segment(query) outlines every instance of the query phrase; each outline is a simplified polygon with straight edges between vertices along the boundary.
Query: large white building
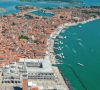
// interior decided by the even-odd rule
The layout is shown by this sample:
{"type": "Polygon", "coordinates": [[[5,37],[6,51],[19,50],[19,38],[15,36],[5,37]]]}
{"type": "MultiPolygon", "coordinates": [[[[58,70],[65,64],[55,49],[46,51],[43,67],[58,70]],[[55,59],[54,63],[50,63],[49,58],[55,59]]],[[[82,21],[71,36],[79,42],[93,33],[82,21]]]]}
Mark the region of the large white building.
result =
{"type": "Polygon", "coordinates": [[[52,66],[50,60],[46,59],[32,59],[22,58],[18,61],[20,62],[15,62],[11,63],[5,67],[4,66],[1,70],[0,68],[1,73],[1,77],[2,77],[0,81],[1,81],[2,84],[7,85],[17,86],[22,88],[23,87],[27,88],[26,87],[26,85],[28,89],[26,90],[31,90],[31,88],[36,87],[38,87],[39,90],[69,90],[65,88],[67,87],[66,86],[60,74],[58,69],[57,68],[57,67],[52,66]]]}
{"type": "Polygon", "coordinates": [[[51,87],[51,89],[55,89],[56,87],[56,82],[55,84],[56,77],[55,77],[53,69],[51,64],[49,60],[41,59],[32,59],[22,58],[18,61],[20,62],[14,62],[10,64],[5,67],[3,67],[1,73],[2,71],[2,84],[12,84],[14,86],[18,86],[22,87],[23,80],[27,80],[28,84],[29,89],[30,88],[35,87],[39,87],[40,90],[50,89],[51,87]]]}
{"type": "Polygon", "coordinates": [[[54,80],[54,72],[53,72],[51,64],[49,60],[39,59],[40,60],[36,59],[20,59],[18,65],[19,70],[20,74],[25,75],[27,75],[27,79],[31,80],[34,79],[42,79],[46,80],[46,79],[50,80],[54,80]]]}

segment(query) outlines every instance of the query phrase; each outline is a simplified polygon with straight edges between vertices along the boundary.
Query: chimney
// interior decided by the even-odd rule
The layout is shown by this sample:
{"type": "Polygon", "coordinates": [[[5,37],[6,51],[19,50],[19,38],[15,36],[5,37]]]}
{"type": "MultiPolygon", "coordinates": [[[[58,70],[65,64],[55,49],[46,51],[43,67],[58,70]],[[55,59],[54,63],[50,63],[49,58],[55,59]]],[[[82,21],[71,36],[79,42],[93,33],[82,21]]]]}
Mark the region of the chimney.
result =
{"type": "Polygon", "coordinates": [[[21,90],[28,90],[28,83],[27,79],[23,79],[22,86],[23,89],[21,90]]]}

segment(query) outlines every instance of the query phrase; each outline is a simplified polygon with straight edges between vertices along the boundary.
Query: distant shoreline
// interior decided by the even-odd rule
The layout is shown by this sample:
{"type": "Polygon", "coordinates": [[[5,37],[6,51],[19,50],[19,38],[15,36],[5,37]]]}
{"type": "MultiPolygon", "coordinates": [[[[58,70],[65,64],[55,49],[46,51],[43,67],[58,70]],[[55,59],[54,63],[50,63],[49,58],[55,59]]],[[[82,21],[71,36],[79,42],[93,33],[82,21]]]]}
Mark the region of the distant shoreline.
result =
{"type": "MultiPolygon", "coordinates": [[[[16,33],[21,31],[21,34],[24,28],[23,25],[24,27],[23,22],[24,22],[30,21],[29,22],[27,25],[26,23],[27,28],[26,28],[28,31],[29,27],[29,24],[30,26],[31,28],[33,27],[35,31],[36,28],[36,30],[33,34],[33,29],[32,29],[30,29],[30,30],[32,34],[33,35],[37,34],[37,35],[35,36],[40,38],[36,40],[38,41],[35,41],[35,42],[37,46],[40,39],[41,41],[41,37],[39,37],[38,34],[42,33],[45,35],[47,35],[46,39],[44,39],[42,43],[42,40],[40,44],[43,49],[41,49],[41,52],[40,51],[38,55],[37,53],[39,49],[37,47],[37,52],[34,53],[38,56],[41,53],[42,53],[43,57],[41,58],[49,59],[50,60],[52,65],[54,64],[58,64],[55,62],[57,61],[55,56],[54,53],[54,43],[56,38],[61,32],[64,28],[67,28],[71,26],[75,26],[79,24],[84,24],[88,22],[93,21],[97,19],[100,19],[99,14],[99,12],[95,10],[94,12],[91,12],[95,15],[93,16],[92,16],[90,11],[92,10],[90,9],[91,10],[87,12],[91,14],[87,16],[87,14],[85,11],[84,15],[82,11],[80,8],[76,8],[75,11],[73,9],[64,8],[60,8],[52,10],[52,12],[53,12],[57,13],[55,17],[54,16],[52,20],[51,18],[51,21],[50,25],[47,27],[46,27],[47,24],[48,25],[50,21],[46,20],[48,18],[43,18],[39,16],[37,16],[34,18],[34,15],[29,15],[32,16],[34,19],[34,20],[38,21],[38,22],[34,24],[30,24],[31,23],[33,22],[33,21],[25,19],[25,17],[23,17],[23,16],[29,12],[34,11],[32,10],[37,10],[37,8],[31,7],[33,8],[25,9],[25,10],[22,8],[26,8],[24,7],[19,7],[23,9],[22,10],[21,12],[11,15],[9,15],[3,18],[6,18],[13,17],[10,25],[18,25],[15,27],[20,27],[19,31],[16,32],[16,33]],[[21,23],[20,24],[18,20],[17,23],[13,22],[17,18],[18,18],[21,17],[23,18],[18,19],[21,23]],[[46,46],[42,47],[42,44],[43,46],[45,40],[46,40],[45,44],[46,46]],[[42,50],[46,47],[44,54],[42,50]],[[77,13],[77,16],[75,12],[79,11],[77,10],[81,10],[77,13]],[[41,28],[44,30],[42,32],[41,28]],[[37,25],[37,23],[39,24],[41,25],[37,25]],[[68,11],[66,14],[67,9],[68,11]],[[72,10],[72,12],[69,11],[72,10]],[[53,20],[55,21],[53,22],[52,22],[53,20]],[[41,30],[41,32],[39,32],[40,30],[41,30]],[[42,23],[43,22],[44,20],[44,23],[42,23]],[[19,26],[22,25],[21,27],[19,26]],[[39,26],[40,28],[37,27],[39,26]],[[45,53],[45,58],[44,56],[45,53]],[[22,22],[20,21],[24,21],[22,22]],[[46,25],[45,24],[43,24],[46,23],[46,25]],[[66,23],[67,22],[69,23],[66,23]],[[47,58],[46,57],[47,55],[47,58]]],[[[64,90],[68,90],[70,89],[69,86],[69,82],[64,82],[64,78],[63,75],[61,75],[60,80],[61,78],[62,84],[63,85],[64,85],[66,89],[64,90]]],[[[31,58],[36,58],[36,56],[33,57],[33,56],[34,51],[32,50],[31,54],[29,54],[28,53],[30,59],[31,58]],[[32,57],[30,56],[31,55],[32,55],[32,57]]],[[[62,74],[61,72],[57,66],[58,74],[57,73],[58,77],[61,73],[62,74]]],[[[8,24],[9,23],[9,19],[7,19],[8,24]]],[[[25,36],[23,37],[29,39],[27,38],[29,37],[25,36]]],[[[27,45],[29,44],[25,43],[26,47],[27,47],[27,45]]],[[[29,50],[32,48],[30,47],[31,48],[26,48],[29,50]]],[[[11,29],[10,28],[11,27],[5,27],[7,28],[11,29]]],[[[32,40],[33,40],[33,38],[29,38],[32,40]]],[[[19,36],[21,35],[17,36],[17,37],[21,37],[19,36]]],[[[18,42],[20,43],[19,39],[18,42]]],[[[7,24],[6,22],[5,26],[7,24]]],[[[86,11],[88,10],[87,8],[86,11]]],[[[11,28],[12,29],[13,29],[15,28],[11,28]]],[[[43,35],[42,38],[44,37],[43,35]]],[[[22,46],[22,48],[21,51],[23,48],[22,46]]],[[[9,26],[9,24],[7,25],[9,26]]],[[[27,30],[26,32],[27,34],[27,30]]],[[[13,38],[15,38],[14,36],[13,38]]],[[[33,41],[32,43],[34,43],[33,41]]],[[[27,53],[25,54],[27,55],[27,53]]],[[[24,53],[23,55],[25,55],[24,53]]],[[[14,39],[13,40],[14,42],[14,39]]],[[[36,48],[35,49],[36,51],[36,48]]],[[[17,53],[17,50],[16,51],[17,53]]]]}
{"type": "Polygon", "coordinates": [[[6,9],[1,7],[0,8],[0,13],[5,12],[6,12],[6,9]]]}
{"type": "MultiPolygon", "coordinates": [[[[62,0],[48,0],[48,1],[52,1],[56,2],[54,1],[58,2],[62,2],[74,4],[78,4],[83,3],[82,1],[78,1],[68,0],[70,1],[62,0]]],[[[45,1],[47,0],[29,0],[31,1],[27,0],[19,0],[22,2],[32,2],[41,1],[45,1]]]]}

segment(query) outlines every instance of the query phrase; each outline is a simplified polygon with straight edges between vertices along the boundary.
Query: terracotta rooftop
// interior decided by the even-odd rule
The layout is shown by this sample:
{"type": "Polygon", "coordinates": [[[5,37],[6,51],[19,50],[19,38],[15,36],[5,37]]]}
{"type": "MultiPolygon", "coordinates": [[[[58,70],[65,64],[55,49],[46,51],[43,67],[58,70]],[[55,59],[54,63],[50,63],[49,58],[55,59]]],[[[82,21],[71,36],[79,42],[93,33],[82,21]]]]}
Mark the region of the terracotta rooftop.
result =
{"type": "Polygon", "coordinates": [[[39,90],[38,87],[34,87],[30,90],[39,90]]]}
{"type": "Polygon", "coordinates": [[[28,81],[25,79],[24,79],[22,84],[23,86],[22,85],[23,90],[28,90],[28,81]]]}

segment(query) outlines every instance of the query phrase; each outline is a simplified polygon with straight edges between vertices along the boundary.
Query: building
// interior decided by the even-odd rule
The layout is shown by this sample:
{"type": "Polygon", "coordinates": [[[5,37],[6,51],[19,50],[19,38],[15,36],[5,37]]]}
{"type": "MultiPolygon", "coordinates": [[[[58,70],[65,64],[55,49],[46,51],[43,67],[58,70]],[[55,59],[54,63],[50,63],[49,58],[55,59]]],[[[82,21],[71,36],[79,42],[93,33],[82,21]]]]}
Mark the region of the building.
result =
{"type": "Polygon", "coordinates": [[[20,59],[19,64],[18,62],[18,66],[20,74],[24,75],[27,74],[27,78],[30,80],[31,79],[48,79],[49,81],[49,79],[53,80],[54,78],[54,76],[50,61],[48,60],[38,59],[40,60],[33,59],[35,60],[31,59],[20,59]]]}
{"type": "Polygon", "coordinates": [[[56,88],[58,87],[56,80],[57,82],[57,76],[56,78],[55,73],[49,60],[43,59],[32,59],[22,58],[18,61],[20,62],[16,62],[10,63],[10,64],[6,66],[1,69],[2,76],[1,83],[5,85],[11,85],[15,87],[20,87],[24,89],[22,90],[32,90],[30,89],[35,90],[61,90],[56,88]]]}

